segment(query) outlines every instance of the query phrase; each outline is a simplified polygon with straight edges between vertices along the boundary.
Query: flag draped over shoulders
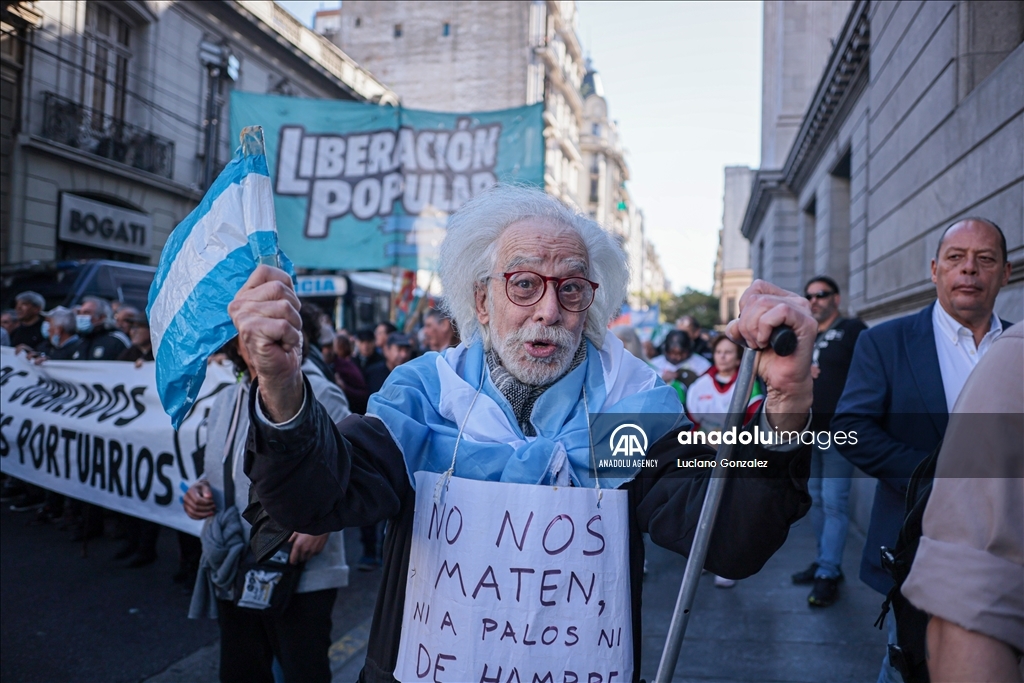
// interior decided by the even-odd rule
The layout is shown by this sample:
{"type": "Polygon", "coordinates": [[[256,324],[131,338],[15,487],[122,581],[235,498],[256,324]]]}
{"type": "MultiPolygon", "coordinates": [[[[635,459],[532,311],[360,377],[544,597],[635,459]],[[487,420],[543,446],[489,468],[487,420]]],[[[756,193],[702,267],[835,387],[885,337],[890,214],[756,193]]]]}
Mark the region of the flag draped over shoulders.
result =
{"type": "Polygon", "coordinates": [[[370,399],[367,414],[383,421],[404,456],[411,482],[416,471],[445,472],[451,467],[457,439],[459,443],[453,475],[471,479],[512,483],[595,486],[595,471],[603,488],[615,488],[634,477],[638,468],[624,475],[621,467],[603,475],[594,453],[609,436],[590,430],[590,417],[599,413],[617,413],[642,423],[651,443],[685,421],[678,397],[647,365],[624,350],[621,341],[608,332],[600,351],[588,340],[586,360],[546,389],[535,402],[530,419],[538,436],[527,438],[519,427],[509,403],[491,381],[482,344],[460,345],[441,354],[429,353],[394,369],[381,390],[370,399]]]}

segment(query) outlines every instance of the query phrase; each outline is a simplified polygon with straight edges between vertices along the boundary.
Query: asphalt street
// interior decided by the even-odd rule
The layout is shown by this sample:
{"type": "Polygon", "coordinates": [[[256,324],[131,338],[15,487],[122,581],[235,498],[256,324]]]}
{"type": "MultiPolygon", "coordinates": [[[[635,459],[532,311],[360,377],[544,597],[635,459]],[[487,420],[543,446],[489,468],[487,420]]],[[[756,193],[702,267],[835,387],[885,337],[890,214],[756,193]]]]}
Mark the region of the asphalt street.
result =
{"type": "MultiPolygon", "coordinates": [[[[106,537],[89,541],[87,557],[82,558],[82,544],[69,542],[69,532],[59,530],[54,524],[32,525],[32,513],[13,513],[3,504],[0,519],[0,681],[7,683],[135,683],[161,674],[159,680],[192,683],[217,680],[217,626],[214,620],[190,620],[186,617],[192,588],[174,584],[171,578],[177,568],[178,548],[174,530],[161,529],[157,547],[158,561],[142,569],[126,569],[112,559],[121,542],[110,537],[115,526],[108,520],[106,537]]],[[[332,641],[340,640],[371,615],[380,571],[361,573],[353,568],[360,549],[357,530],[346,533],[348,560],[353,565],[349,587],[340,590],[333,613],[332,641]]],[[[335,658],[344,656],[345,648],[335,647],[335,658]]]]}
{"type": "MultiPolygon", "coordinates": [[[[124,569],[111,559],[119,544],[110,537],[92,541],[84,559],[80,547],[52,525],[27,526],[30,515],[4,511],[0,514],[0,653],[0,679],[6,682],[87,682],[212,683],[217,680],[217,629],[214,621],[186,619],[190,590],[170,582],[177,563],[177,544],[172,531],[161,533],[158,563],[146,569],[124,569]]],[[[813,539],[806,518],[793,527],[789,540],[760,573],[730,589],[716,589],[709,574],[702,579],[674,680],[686,682],[874,682],[884,649],[884,635],[872,627],[882,597],[856,580],[862,537],[851,532],[843,563],[848,578],[841,586],[841,600],[829,609],[813,609],[806,603],[807,587],[791,585],[789,576],[813,559],[813,539]]],[[[331,655],[335,681],[354,681],[361,666],[380,570],[364,574],[353,569],[359,552],[358,531],[346,532],[349,561],[353,566],[350,586],[341,590],[335,605],[331,655]]],[[[644,620],[642,675],[648,681],[654,678],[684,567],[684,558],[650,545],[643,600],[644,620]]]]}

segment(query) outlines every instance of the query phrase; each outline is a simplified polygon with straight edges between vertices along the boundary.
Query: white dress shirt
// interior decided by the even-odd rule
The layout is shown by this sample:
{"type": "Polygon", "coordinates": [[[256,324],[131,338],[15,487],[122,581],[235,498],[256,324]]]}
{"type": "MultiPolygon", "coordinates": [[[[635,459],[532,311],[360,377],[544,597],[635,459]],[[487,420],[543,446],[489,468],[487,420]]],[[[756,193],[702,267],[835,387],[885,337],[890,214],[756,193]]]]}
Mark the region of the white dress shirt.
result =
{"type": "Polygon", "coordinates": [[[942,306],[940,302],[936,302],[933,309],[933,323],[935,343],[948,412],[952,412],[953,407],[968,377],[981,358],[1003,331],[999,318],[993,312],[990,322],[990,330],[982,339],[980,345],[975,344],[973,332],[954,319],[942,306]]]}

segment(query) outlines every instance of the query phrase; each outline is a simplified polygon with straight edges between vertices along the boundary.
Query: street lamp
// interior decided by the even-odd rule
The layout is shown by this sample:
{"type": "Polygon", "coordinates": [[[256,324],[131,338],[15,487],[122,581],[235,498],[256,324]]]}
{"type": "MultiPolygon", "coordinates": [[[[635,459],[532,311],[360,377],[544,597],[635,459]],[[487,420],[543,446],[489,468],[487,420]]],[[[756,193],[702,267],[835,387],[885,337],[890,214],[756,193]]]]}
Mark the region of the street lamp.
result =
{"type": "Polygon", "coordinates": [[[203,187],[208,188],[212,183],[217,151],[220,113],[222,102],[219,96],[221,80],[226,78],[233,82],[238,80],[240,63],[227,45],[204,40],[199,45],[199,58],[202,65],[208,70],[208,88],[205,126],[203,187]]]}

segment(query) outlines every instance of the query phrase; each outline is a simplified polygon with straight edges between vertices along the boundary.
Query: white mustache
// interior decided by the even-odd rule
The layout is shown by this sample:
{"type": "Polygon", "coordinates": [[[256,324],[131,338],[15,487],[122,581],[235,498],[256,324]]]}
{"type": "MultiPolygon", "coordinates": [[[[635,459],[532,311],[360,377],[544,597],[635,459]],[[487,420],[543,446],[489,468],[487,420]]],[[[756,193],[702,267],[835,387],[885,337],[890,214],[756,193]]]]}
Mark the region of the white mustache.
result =
{"type": "Polygon", "coordinates": [[[521,344],[529,342],[545,342],[553,344],[561,348],[571,347],[575,340],[572,333],[562,326],[529,326],[512,331],[505,339],[505,344],[521,344]]]}

